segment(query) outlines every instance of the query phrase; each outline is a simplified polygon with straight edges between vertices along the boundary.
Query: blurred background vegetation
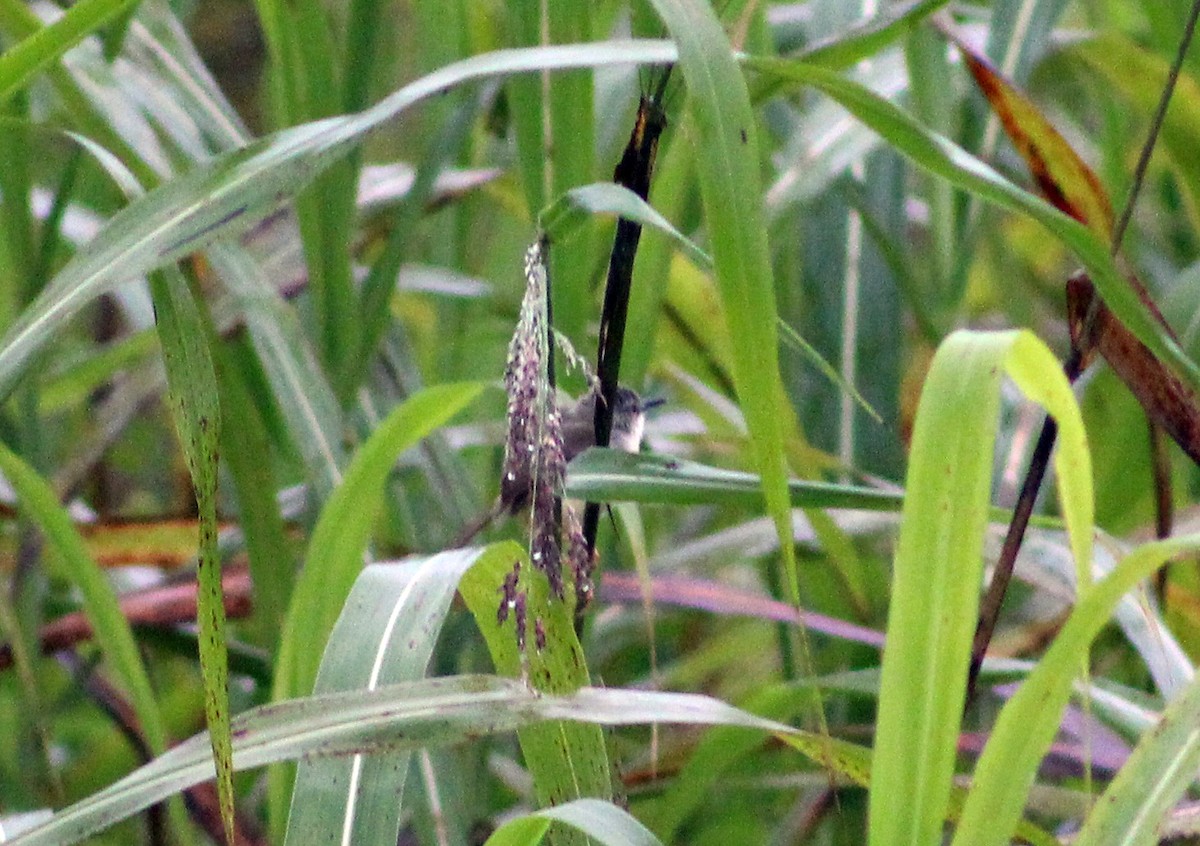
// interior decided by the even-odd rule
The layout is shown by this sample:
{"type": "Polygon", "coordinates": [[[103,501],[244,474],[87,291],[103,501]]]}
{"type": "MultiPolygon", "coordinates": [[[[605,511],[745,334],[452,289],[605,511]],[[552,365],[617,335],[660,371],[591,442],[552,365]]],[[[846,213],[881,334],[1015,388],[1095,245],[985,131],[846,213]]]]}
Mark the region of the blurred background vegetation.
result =
{"type": "MultiPolygon", "coordinates": [[[[498,388],[524,288],[520,265],[542,209],[570,187],[609,179],[631,130],[638,98],[653,91],[663,70],[613,64],[548,76],[553,139],[540,137],[541,76],[456,86],[385,123],[280,212],[256,194],[243,208],[249,225],[223,232],[236,255],[190,257],[182,264],[209,328],[222,405],[221,548],[227,573],[252,572],[229,591],[232,713],[270,701],[286,610],[313,528],[352,455],[396,404],[442,383],[485,382],[483,398],[397,462],[370,539],[376,561],[440,551],[497,496],[505,400],[498,388]]],[[[235,151],[284,128],[366,108],[407,83],[467,57],[540,42],[538,3],[429,0],[338,3],[144,0],[117,10],[60,63],[54,58],[26,85],[8,81],[0,141],[0,322],[20,328],[64,292],[48,285],[89,241],[94,252],[150,218],[140,212],[107,226],[129,202],[112,166],[68,131],[107,149],[153,197],[172,184],[197,205],[234,173],[186,185],[180,176],[236,161],[235,151]]],[[[936,346],[955,328],[1029,328],[1062,358],[1069,344],[1063,287],[1078,259],[1040,225],[914,167],[897,148],[826,97],[749,74],[786,400],[778,409],[789,473],[799,479],[900,492],[921,384],[936,346]]],[[[898,515],[894,510],[798,509],[792,516],[803,608],[835,619],[796,639],[775,526],[760,506],[718,491],[678,504],[619,505],[601,523],[600,562],[610,574],[581,639],[594,684],[699,692],[810,727],[802,667],[822,677],[828,732],[870,746],[898,515]],[[763,701],[778,681],[797,682],[785,703],[763,701]]],[[[134,628],[168,737],[179,741],[205,727],[193,602],[174,610],[156,589],[194,583],[198,505],[167,397],[144,264],[113,271],[66,314],[38,323],[36,357],[4,366],[0,438],[57,493],[116,591],[153,591],[134,628]]],[[[1019,85],[1093,170],[1119,209],[1188,11],[1181,3],[1039,1],[730,3],[716,4],[730,42],[749,53],[803,57],[837,44],[859,45],[843,72],[1025,187],[1028,171],[932,15],[1019,85]]],[[[131,735],[127,700],[94,642],[69,635],[44,652],[38,638],[82,606],[81,593],[12,491],[4,489],[3,671],[0,675],[0,813],[62,807],[99,791],[142,763],[152,750],[131,735]]],[[[714,753],[696,730],[620,729],[607,737],[617,794],[665,843],[861,843],[867,798],[764,738],[714,753]]],[[[757,472],[735,385],[735,354],[720,284],[659,231],[646,230],[636,265],[623,381],[665,403],[650,414],[645,449],[724,469],[757,472]]],[[[1188,60],[1123,251],[1194,358],[1200,309],[1199,242],[1200,57],[1188,60]]],[[[403,842],[479,842],[502,816],[533,801],[516,743],[502,736],[429,756],[403,817],[403,842]]],[[[1096,522],[1113,547],[1153,536],[1154,496],[1145,416],[1126,388],[1102,364],[1085,375],[1080,395],[1095,474],[1096,522]]],[[[596,215],[553,249],[556,325],[593,361],[613,220],[596,215]]],[[[712,249],[698,183],[699,148],[680,73],[664,88],[667,123],[649,202],[701,248],[712,249]]],[[[1036,657],[1061,619],[1065,595],[1054,583],[1066,543],[1049,527],[1033,537],[994,654],[1036,657]]],[[[664,34],[640,2],[562,2],[554,6],[552,43],[664,34]]],[[[1094,672],[1138,705],[1160,706],[1163,694],[1141,641],[1111,626],[1093,656],[1094,672]]],[[[1050,828],[1083,815],[1091,785],[1081,777],[1086,743],[1074,737],[1045,771],[1032,815],[1050,828]]],[[[1042,412],[1005,387],[992,502],[1010,507],[1042,412]]],[[[1187,668],[1200,648],[1200,575],[1186,562],[1172,567],[1162,608],[1187,668]]],[[[456,609],[441,630],[429,675],[489,671],[491,659],[468,614],[456,609]]],[[[195,824],[132,817],[93,842],[200,842],[195,824]]],[[[56,4],[0,0],[0,33],[9,47],[64,11],[56,4]]],[[[269,820],[261,770],[236,775],[245,842],[261,842],[269,820]]],[[[1196,529],[1197,468],[1171,445],[1177,532],[1196,529]]],[[[975,702],[966,727],[983,732],[1008,693],[975,702]]],[[[279,178],[284,201],[308,182],[316,153],[279,178]]],[[[317,658],[326,634],[317,626],[288,648],[317,658]]],[[[520,520],[491,527],[487,540],[524,537],[520,520]]],[[[1049,484],[1040,504],[1052,519],[1057,504],[1049,484]]],[[[585,385],[578,372],[562,381],[575,394],[585,385]]],[[[1143,621],[1162,622],[1148,598],[1143,621]]],[[[170,229],[152,247],[169,252],[170,229]]]]}

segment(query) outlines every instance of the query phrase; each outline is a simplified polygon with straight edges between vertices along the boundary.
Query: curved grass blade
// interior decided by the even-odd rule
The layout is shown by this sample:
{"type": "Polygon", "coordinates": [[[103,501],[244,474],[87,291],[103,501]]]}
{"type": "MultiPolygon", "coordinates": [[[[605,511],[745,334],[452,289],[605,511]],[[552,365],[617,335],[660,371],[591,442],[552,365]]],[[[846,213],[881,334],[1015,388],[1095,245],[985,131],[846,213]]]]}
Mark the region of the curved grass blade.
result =
{"type": "Polygon", "coordinates": [[[1108,622],[1119,599],[1175,555],[1200,549],[1200,535],[1189,535],[1144,545],[1126,556],[1114,571],[1083,595],[1048,651],[1001,713],[975,770],[974,785],[968,797],[953,843],[986,846],[1007,843],[1018,819],[1039,763],[1052,742],[1076,676],[1091,643],[1108,622]]]}
{"type": "Polygon", "coordinates": [[[799,584],[791,531],[781,423],[788,410],[779,370],[777,313],[772,270],[768,255],[755,124],[744,79],[710,5],[693,0],[651,0],[679,47],[679,63],[688,88],[688,103],[695,133],[694,142],[703,152],[696,161],[707,226],[733,350],[735,382],[750,433],[767,512],[772,516],[781,542],[782,566],[791,600],[799,605],[799,584]]]}
{"type": "Polygon", "coordinates": [[[331,387],[306,340],[296,314],[271,287],[262,270],[241,248],[231,245],[217,245],[206,254],[243,316],[250,338],[287,426],[286,430],[303,460],[310,480],[320,500],[324,501],[341,480],[346,457],[341,442],[342,415],[331,387]]]}
{"type": "MultiPolygon", "coordinates": [[[[84,0],[73,5],[54,22],[35,31],[0,54],[0,100],[6,100],[26,84],[39,69],[56,60],[82,39],[102,28],[106,23],[134,5],[134,0],[84,0]]],[[[26,30],[31,22],[27,20],[15,27],[10,17],[11,11],[0,12],[0,24],[11,34],[26,30]]]]}
{"type": "Polygon", "coordinates": [[[825,69],[777,59],[749,57],[744,66],[771,77],[813,87],[830,96],[917,165],[984,200],[1033,219],[1074,252],[1086,269],[1107,305],[1137,338],[1195,389],[1200,389],[1200,369],[1152,315],[1117,269],[1105,243],[1082,224],[1006,180],[992,168],[941,135],[928,130],[903,111],[859,85],[825,69]]]}
{"type": "Polygon", "coordinates": [[[878,14],[834,37],[805,47],[797,57],[807,63],[818,65],[834,70],[845,70],[877,54],[889,45],[906,37],[936,11],[948,4],[949,0],[910,0],[910,2],[890,5],[878,14]]]}
{"type": "Polygon", "coordinates": [[[692,261],[702,268],[712,269],[713,259],[691,240],[681,233],[663,216],[628,188],[612,183],[596,183],[570,189],[539,214],[539,226],[554,242],[569,238],[592,214],[612,214],[657,229],[677,242],[692,261]]]}
{"type": "Polygon", "coordinates": [[[1113,224],[1113,213],[1110,200],[1098,177],[1029,98],[964,41],[951,34],[951,39],[962,55],[973,78],[995,113],[1013,145],[1025,161],[1043,195],[1057,208],[1090,228],[1105,241],[1110,240],[1113,224]]]}
{"type": "Polygon", "coordinates": [[[484,388],[482,384],[464,383],[436,386],[420,390],[391,412],[354,456],[342,482],[326,504],[313,531],[304,568],[296,584],[286,620],[277,661],[274,696],[279,699],[311,691],[320,661],[311,646],[325,643],[362,567],[369,535],[382,500],[384,484],[399,454],[444,424],[475,400],[484,388]]]}
{"type": "Polygon", "coordinates": [[[198,594],[199,655],[205,694],[205,710],[218,777],[217,788],[227,844],[235,843],[235,828],[225,623],[220,554],[217,543],[217,462],[221,425],[218,391],[205,322],[182,274],[173,267],[151,278],[151,293],[167,377],[170,406],[194,489],[198,514],[199,541],[198,594]]]}
{"type": "Polygon", "coordinates": [[[573,828],[608,846],[661,846],[661,842],[650,831],[627,812],[614,804],[592,799],[580,799],[551,808],[547,808],[504,824],[489,837],[484,846],[535,846],[541,842],[553,822],[558,822],[573,828]]]}
{"type": "Polygon", "coordinates": [[[48,541],[57,552],[63,569],[63,576],[79,589],[84,611],[105,657],[124,686],[150,749],[159,754],[166,750],[167,743],[166,728],[144,664],[128,622],[121,612],[116,594],[100,568],[90,554],[86,543],[49,485],[30,467],[4,445],[0,443],[0,472],[15,491],[28,516],[44,533],[48,541]]]}
{"type": "Polygon", "coordinates": [[[947,812],[966,685],[969,651],[977,619],[992,462],[991,450],[998,423],[1000,379],[1005,372],[1058,420],[1063,434],[1056,460],[1061,501],[1081,586],[1086,583],[1091,557],[1092,507],[1091,470],[1081,418],[1069,385],[1053,354],[1029,332],[981,333],[955,332],[940,346],[925,382],[915,424],[900,537],[895,556],[893,593],[881,679],[878,723],[869,804],[869,830],[871,846],[930,843],[937,839],[947,812]]]}
{"type": "MultiPolygon", "coordinates": [[[[366,751],[409,751],[426,746],[455,744],[549,720],[613,726],[658,723],[693,725],[738,725],[782,734],[797,733],[794,729],[752,715],[706,696],[619,689],[585,688],[565,697],[537,692],[519,681],[491,676],[456,676],[388,686],[373,692],[330,694],[271,704],[243,712],[234,718],[234,768],[240,771],[306,756],[348,755],[366,751]]],[[[214,778],[214,772],[208,736],[201,732],[115,784],[55,814],[49,822],[11,841],[12,846],[49,846],[78,841],[192,785],[214,778]]]]}
{"type": "Polygon", "coordinates": [[[1200,734],[1197,730],[1197,716],[1200,712],[1200,682],[1195,681],[1166,708],[1156,726],[1144,736],[1085,821],[1075,841],[1076,846],[1109,846],[1113,844],[1141,844],[1147,846],[1160,842],[1159,827],[1169,811],[1193,784],[1200,761],[1200,734]]]}
{"type": "Polygon", "coordinates": [[[114,287],[198,251],[220,238],[242,233],[290,199],[328,167],[350,152],[368,133],[415,104],[453,86],[488,78],[545,69],[589,67],[616,64],[674,61],[674,46],[661,41],[623,42],[499,51],[454,63],[401,88],[371,108],[356,115],[326,119],[285,130],[241,150],[222,156],[162,185],[114,216],[98,238],[74,255],[0,342],[0,398],[8,395],[32,357],[81,307],[114,287]]]}

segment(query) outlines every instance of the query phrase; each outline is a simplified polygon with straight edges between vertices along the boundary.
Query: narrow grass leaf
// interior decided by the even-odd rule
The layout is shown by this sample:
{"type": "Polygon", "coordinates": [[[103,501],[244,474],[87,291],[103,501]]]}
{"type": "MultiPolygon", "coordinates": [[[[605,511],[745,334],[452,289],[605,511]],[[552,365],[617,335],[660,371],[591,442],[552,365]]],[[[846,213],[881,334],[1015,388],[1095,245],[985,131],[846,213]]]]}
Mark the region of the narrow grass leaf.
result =
{"type": "Polygon", "coordinates": [[[713,259],[691,240],[681,233],[663,216],[629,189],[613,183],[596,183],[571,189],[540,213],[539,225],[553,241],[563,241],[575,233],[592,215],[603,214],[615,215],[658,230],[674,240],[694,263],[705,269],[712,269],[713,259]]]}
{"type": "MultiPolygon", "coordinates": [[[[784,734],[795,730],[752,715],[706,696],[621,689],[585,688],[566,696],[538,692],[519,681],[491,676],[454,676],[383,687],[373,692],[359,691],[303,698],[250,709],[234,718],[234,767],[240,771],[301,757],[355,754],[366,751],[410,751],[426,746],[462,743],[544,721],[569,721],[607,726],[671,723],[687,725],[738,725],[784,734]]],[[[80,840],[190,786],[213,778],[214,770],[207,733],[190,738],[118,782],[55,814],[49,822],[10,842],[15,846],[47,846],[80,840]]]]}
{"type": "Polygon", "coordinates": [[[344,117],[323,119],[286,130],[209,162],[165,183],[114,216],[100,235],[72,257],[0,341],[0,397],[7,396],[34,354],[85,305],[117,285],[200,250],[220,238],[242,233],[292,198],[326,168],[350,152],[370,132],[418,102],[454,86],[483,79],[536,70],[672,61],[676,54],[673,45],[659,41],[632,41],[494,52],[454,63],[403,87],[364,112],[344,117]]]}
{"type": "MultiPolygon", "coordinates": [[[[598,501],[684,505],[715,504],[760,508],[763,502],[762,481],[757,475],[708,466],[689,460],[651,454],[591,448],[568,464],[566,491],[569,496],[598,501]]],[[[790,506],[809,508],[844,508],[878,511],[899,511],[903,503],[903,494],[854,485],[792,480],[787,483],[790,506]]]]}
{"type": "Polygon", "coordinates": [[[911,0],[906,3],[897,3],[889,6],[879,13],[831,38],[806,46],[797,57],[806,62],[837,70],[847,70],[863,60],[876,55],[887,47],[909,35],[931,15],[947,4],[950,0],[911,0]]]}
{"type": "Polygon", "coordinates": [[[418,392],[394,409],[356,453],[343,480],[324,507],[314,529],[304,568],[296,584],[283,632],[277,664],[274,695],[278,699],[312,691],[320,659],[313,645],[324,645],[361,569],[369,536],[382,501],[385,482],[398,455],[441,426],[474,401],[482,391],[481,383],[437,385],[418,392]]]}
{"type": "MultiPolygon", "coordinates": [[[[27,83],[38,70],[62,56],[69,49],[87,36],[98,31],[109,21],[134,5],[134,0],[83,0],[72,6],[54,22],[35,31],[0,54],[0,100],[5,100],[27,83]]],[[[0,11],[0,20],[8,27],[8,13],[0,11]]]]}
{"type": "Polygon", "coordinates": [[[90,554],[86,543],[49,485],[30,467],[4,445],[0,443],[0,472],[15,491],[26,514],[45,534],[46,539],[58,554],[63,577],[79,590],[84,610],[100,649],[127,692],[149,747],[158,755],[165,751],[167,744],[165,725],[144,664],[128,622],[121,612],[116,594],[102,571],[90,554]]]}
{"type": "Polygon", "coordinates": [[[321,501],[325,500],[341,480],[346,457],[341,441],[342,414],[331,386],[306,339],[297,315],[271,286],[262,269],[241,249],[232,245],[216,245],[207,252],[210,261],[228,290],[249,331],[249,335],[282,416],[287,421],[286,434],[304,461],[308,477],[321,501]]]}
{"type": "Polygon", "coordinates": [[[1054,356],[1029,332],[981,333],[955,332],[939,347],[924,385],[915,423],[901,532],[895,556],[892,597],[881,677],[878,725],[869,802],[869,833],[872,846],[930,843],[936,840],[947,815],[966,683],[969,650],[977,618],[992,463],[991,449],[998,423],[1000,381],[1005,372],[1059,421],[1063,435],[1056,461],[1064,512],[1078,569],[1088,567],[1091,560],[1091,471],[1081,419],[1067,380],[1054,356]]]}
{"type": "Polygon", "coordinates": [[[1031,100],[970,46],[958,38],[952,38],[980,90],[988,101],[1013,145],[1025,161],[1043,195],[1058,209],[1086,225],[1104,239],[1108,241],[1113,225],[1113,214],[1110,200],[1098,177],[1031,100]]]}
{"type": "Polygon", "coordinates": [[[735,382],[751,436],[767,512],[773,517],[780,539],[784,571],[791,600],[799,603],[799,585],[791,533],[782,421],[788,412],[779,372],[777,315],[772,271],[768,253],[755,124],[744,79],[710,5],[693,0],[651,0],[679,47],[681,69],[687,84],[694,145],[703,152],[696,159],[706,223],[733,349],[735,382]]]}
{"type": "Polygon", "coordinates": [[[205,322],[183,276],[176,268],[169,268],[151,279],[151,293],[167,377],[170,407],[194,489],[198,514],[199,542],[198,597],[199,655],[205,693],[205,711],[216,765],[218,794],[227,843],[234,844],[234,807],[224,603],[217,540],[217,460],[222,422],[218,391],[205,322]]]}
{"type": "Polygon", "coordinates": [[[1143,545],[1125,557],[1111,574],[1094,585],[1080,600],[1045,655],[1001,713],[975,770],[974,783],[953,841],[956,846],[999,846],[1008,842],[1024,806],[1038,766],[1056,734],[1076,677],[1091,643],[1110,620],[1118,600],[1175,555],[1200,549],[1200,535],[1189,535],[1143,545]]]}
{"type": "Polygon", "coordinates": [[[1200,712],[1200,682],[1193,681],[1184,692],[1170,703],[1153,729],[1145,734],[1086,819],[1075,841],[1076,846],[1149,846],[1160,842],[1159,826],[1170,810],[1193,784],[1200,764],[1200,733],[1197,726],[1197,716],[1200,712]]]}

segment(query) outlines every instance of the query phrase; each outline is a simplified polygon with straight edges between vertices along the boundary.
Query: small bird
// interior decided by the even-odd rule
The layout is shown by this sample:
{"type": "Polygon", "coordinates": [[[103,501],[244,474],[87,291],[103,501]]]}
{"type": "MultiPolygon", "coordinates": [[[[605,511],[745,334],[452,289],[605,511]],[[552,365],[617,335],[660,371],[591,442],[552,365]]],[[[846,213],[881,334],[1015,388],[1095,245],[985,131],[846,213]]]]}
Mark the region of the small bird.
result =
{"type": "MultiPolygon", "coordinates": [[[[621,386],[617,388],[609,447],[632,453],[639,451],[645,428],[645,411],[662,404],[663,399],[644,401],[634,390],[621,386]]],[[[595,386],[579,399],[561,405],[561,426],[564,459],[568,462],[595,444],[594,416],[599,392],[595,386]]],[[[501,486],[501,494],[491,508],[467,524],[455,540],[454,547],[463,546],[496,519],[505,514],[515,514],[528,504],[531,490],[531,482],[527,472],[508,480],[501,486]]]]}

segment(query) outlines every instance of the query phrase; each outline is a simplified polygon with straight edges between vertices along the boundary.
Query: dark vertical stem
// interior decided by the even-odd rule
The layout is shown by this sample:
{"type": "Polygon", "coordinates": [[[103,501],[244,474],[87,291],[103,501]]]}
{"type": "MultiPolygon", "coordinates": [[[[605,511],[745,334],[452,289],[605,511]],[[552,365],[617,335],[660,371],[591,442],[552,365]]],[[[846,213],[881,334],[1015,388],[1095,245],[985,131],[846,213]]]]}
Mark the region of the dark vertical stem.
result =
{"type": "MultiPolygon", "coordinates": [[[[1044,476],[1057,433],[1057,425],[1048,417],[1045,422],[1030,464],[993,578],[981,606],[980,618],[973,643],[967,690],[967,704],[972,700],[981,664],[994,631],[997,618],[1028,523],[1036,496],[1044,476]]],[[[1113,230],[1110,250],[1113,257],[1118,254],[1144,180],[1150,158],[1165,119],[1165,114],[1177,82],[1200,15],[1200,0],[1194,0],[1177,51],[1151,122],[1150,130],[1141,149],[1128,196],[1113,230]]],[[[1097,294],[1089,304],[1079,336],[1085,345],[1092,336],[1093,328],[1102,301],[1097,294]]],[[[1082,370],[1084,350],[1073,348],[1064,368],[1069,379],[1073,384],[1082,370]]],[[[1155,486],[1161,499],[1163,489],[1169,499],[1169,488],[1155,486]]],[[[1160,503],[1158,527],[1165,525],[1160,503]]],[[[1159,472],[1156,459],[1156,479],[1159,472]]]]}
{"type": "MultiPolygon", "coordinates": [[[[617,390],[633,268],[642,228],[641,224],[622,218],[618,222],[609,264],[600,326],[597,365],[602,401],[596,404],[594,423],[597,446],[608,446],[611,433],[612,416],[617,390]]],[[[613,181],[637,194],[643,200],[647,200],[659,139],[665,127],[665,116],[659,107],[665,76],[655,97],[642,96],[632,133],[623,154],[614,171],[613,181]]],[[[584,509],[583,530],[589,553],[594,552],[601,505],[589,502],[584,509]]]]}
{"type": "MultiPolygon", "coordinates": [[[[1047,416],[1034,449],[991,582],[981,603],[979,619],[973,642],[967,689],[967,703],[972,700],[983,659],[994,632],[1003,600],[1010,582],[1017,557],[1036,501],[1037,495],[1046,472],[1057,435],[1057,425],[1051,417],[1047,416]]],[[[1082,356],[1078,350],[1073,350],[1063,367],[1068,379],[1073,384],[1081,372],[1082,356]]]]}
{"type": "MultiPolygon", "coordinates": [[[[1169,537],[1173,530],[1173,506],[1169,456],[1161,428],[1147,418],[1151,457],[1151,465],[1155,499],[1155,522],[1156,538],[1163,539],[1169,537]]],[[[1155,573],[1155,591],[1160,604],[1165,605],[1168,567],[1164,566],[1155,573]]]]}

